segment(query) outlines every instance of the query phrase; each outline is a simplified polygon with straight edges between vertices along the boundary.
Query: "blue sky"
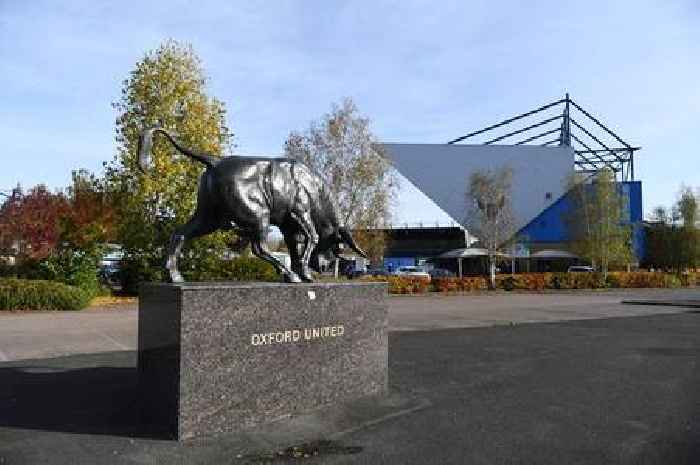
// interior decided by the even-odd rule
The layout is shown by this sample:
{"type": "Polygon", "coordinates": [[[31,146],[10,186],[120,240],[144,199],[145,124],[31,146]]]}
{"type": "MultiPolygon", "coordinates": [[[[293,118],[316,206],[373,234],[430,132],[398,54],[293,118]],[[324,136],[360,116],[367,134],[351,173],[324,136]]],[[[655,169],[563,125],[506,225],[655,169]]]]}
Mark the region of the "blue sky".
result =
{"type": "MultiPolygon", "coordinates": [[[[191,43],[202,59],[210,80],[210,92],[226,103],[239,154],[279,154],[289,130],[305,128],[344,96],[350,96],[371,120],[378,138],[388,142],[439,143],[563,96],[566,91],[633,145],[643,146],[636,163],[636,177],[644,182],[644,208],[648,213],[654,205],[672,203],[681,184],[700,186],[698,127],[700,119],[700,3],[696,0],[450,2],[418,1],[383,2],[299,1],[174,1],[132,2],[0,0],[0,138],[3,142],[0,189],[43,182],[54,188],[67,185],[71,169],[82,167],[97,171],[114,153],[114,111],[111,106],[134,63],[168,37],[191,43]]],[[[443,214],[410,189],[403,189],[396,214],[397,221],[446,220],[443,214]]]]}

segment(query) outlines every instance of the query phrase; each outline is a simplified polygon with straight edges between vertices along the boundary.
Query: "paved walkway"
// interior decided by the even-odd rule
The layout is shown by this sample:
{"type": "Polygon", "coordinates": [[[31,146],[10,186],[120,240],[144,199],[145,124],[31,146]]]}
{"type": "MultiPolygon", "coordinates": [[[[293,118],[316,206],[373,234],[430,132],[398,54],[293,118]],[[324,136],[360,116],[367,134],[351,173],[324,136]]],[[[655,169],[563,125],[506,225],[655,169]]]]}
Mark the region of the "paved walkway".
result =
{"type": "Polygon", "coordinates": [[[499,325],[609,318],[685,312],[688,308],[664,306],[623,305],[621,300],[638,299],[664,299],[687,300],[700,298],[700,289],[634,289],[636,290],[590,291],[566,291],[547,293],[485,293],[474,295],[458,295],[454,296],[434,294],[423,296],[395,296],[390,299],[390,328],[396,331],[478,327],[499,325]]]}
{"type": "MultiPolygon", "coordinates": [[[[529,323],[677,313],[688,311],[681,307],[624,305],[620,303],[623,299],[640,298],[652,298],[697,299],[700,295],[700,289],[663,290],[664,289],[588,292],[565,292],[541,294],[487,293],[472,295],[459,295],[393,296],[389,298],[390,331],[405,331],[477,327],[529,323]]],[[[44,358],[83,353],[94,353],[137,349],[137,307],[132,305],[88,309],[80,312],[46,312],[18,313],[0,312],[0,362],[23,359],[44,358]]]]}
{"type": "MultiPolygon", "coordinates": [[[[341,405],[251,432],[235,433],[183,443],[161,440],[139,421],[136,353],[127,351],[0,363],[0,465],[91,465],[178,464],[279,465],[301,463],[312,465],[452,465],[473,464],[602,465],[692,465],[700,463],[700,369],[700,313],[676,314],[430,331],[404,331],[390,333],[389,356],[390,397],[341,405]],[[293,445],[318,438],[339,440],[317,456],[302,460],[279,457],[276,452],[293,445]]],[[[528,308],[528,298],[515,297],[520,309],[528,308]]],[[[405,299],[392,299],[393,306],[405,299]]]]}

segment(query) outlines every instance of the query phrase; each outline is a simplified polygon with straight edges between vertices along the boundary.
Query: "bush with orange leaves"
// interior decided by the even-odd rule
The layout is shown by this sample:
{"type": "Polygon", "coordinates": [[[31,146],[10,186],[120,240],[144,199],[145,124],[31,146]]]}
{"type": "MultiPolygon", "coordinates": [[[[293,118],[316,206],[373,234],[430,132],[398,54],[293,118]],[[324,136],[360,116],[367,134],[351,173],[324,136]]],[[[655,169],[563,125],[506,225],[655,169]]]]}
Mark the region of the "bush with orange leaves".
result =
{"type": "Polygon", "coordinates": [[[394,276],[369,276],[361,278],[362,281],[379,282],[387,282],[389,293],[394,294],[422,294],[431,290],[431,283],[430,279],[416,277],[394,276]]]}
{"type": "Polygon", "coordinates": [[[475,277],[465,277],[461,278],[455,277],[437,278],[432,281],[433,290],[440,292],[465,292],[488,289],[488,285],[486,279],[480,276],[475,277]]]}
{"type": "MultiPolygon", "coordinates": [[[[602,273],[523,273],[512,275],[498,275],[496,279],[497,289],[514,290],[542,291],[546,289],[590,289],[613,288],[669,288],[685,286],[696,286],[697,273],[686,273],[680,276],[668,273],[636,271],[634,272],[609,272],[606,280],[602,273]]],[[[443,293],[480,291],[488,289],[488,281],[482,276],[460,278],[456,277],[436,278],[431,281],[422,278],[399,276],[369,276],[361,279],[365,281],[387,282],[389,294],[423,294],[430,291],[434,291],[443,293]]]]}

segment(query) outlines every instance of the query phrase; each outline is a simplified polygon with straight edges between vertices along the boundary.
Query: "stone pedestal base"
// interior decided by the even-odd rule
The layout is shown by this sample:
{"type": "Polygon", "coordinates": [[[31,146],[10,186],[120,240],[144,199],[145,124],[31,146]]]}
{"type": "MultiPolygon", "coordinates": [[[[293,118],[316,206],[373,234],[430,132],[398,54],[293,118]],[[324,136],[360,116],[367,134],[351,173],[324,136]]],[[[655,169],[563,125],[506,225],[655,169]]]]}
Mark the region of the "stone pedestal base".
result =
{"type": "Polygon", "coordinates": [[[382,283],[313,283],[309,284],[241,283],[225,283],[143,284],[139,301],[139,381],[144,422],[165,426],[179,439],[248,428],[321,406],[387,391],[388,362],[386,285],[382,283]]]}

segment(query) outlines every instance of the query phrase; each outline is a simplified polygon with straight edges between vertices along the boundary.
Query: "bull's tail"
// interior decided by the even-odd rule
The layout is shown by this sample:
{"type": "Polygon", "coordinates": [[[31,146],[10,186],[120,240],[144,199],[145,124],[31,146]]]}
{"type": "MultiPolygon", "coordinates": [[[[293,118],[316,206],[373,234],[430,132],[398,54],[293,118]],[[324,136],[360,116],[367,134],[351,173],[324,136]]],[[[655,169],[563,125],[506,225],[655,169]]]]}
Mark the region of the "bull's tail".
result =
{"type": "Polygon", "coordinates": [[[202,163],[208,167],[212,167],[219,158],[208,154],[195,152],[181,145],[170,132],[158,126],[144,129],[139,137],[138,152],[138,164],[141,170],[145,172],[150,168],[151,160],[151,150],[153,142],[153,137],[156,132],[162,133],[178,151],[191,158],[202,163]]]}
{"type": "Polygon", "coordinates": [[[348,229],[344,227],[339,227],[339,233],[344,243],[345,243],[354,251],[359,255],[365,258],[367,258],[366,254],[355,242],[351,234],[348,229]]]}

